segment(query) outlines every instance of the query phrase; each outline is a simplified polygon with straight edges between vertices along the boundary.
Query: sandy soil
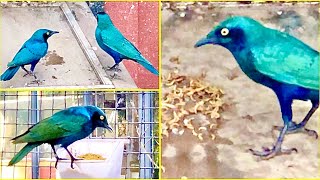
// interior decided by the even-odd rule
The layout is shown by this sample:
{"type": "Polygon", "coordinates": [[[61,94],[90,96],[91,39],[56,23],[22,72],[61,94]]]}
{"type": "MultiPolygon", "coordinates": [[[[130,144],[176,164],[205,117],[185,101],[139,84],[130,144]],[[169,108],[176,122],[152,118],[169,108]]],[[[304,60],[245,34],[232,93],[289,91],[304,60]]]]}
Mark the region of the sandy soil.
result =
{"type": "MultiPolygon", "coordinates": [[[[164,76],[176,66],[183,74],[196,75],[207,72],[205,80],[214,86],[222,88],[225,92],[224,100],[228,106],[222,114],[221,123],[218,128],[216,140],[207,140],[201,141],[196,137],[192,135],[190,131],[186,131],[182,136],[170,133],[169,138],[164,137],[162,141],[162,163],[165,170],[162,174],[162,178],[179,178],[183,176],[190,178],[260,178],[264,177],[273,178],[306,178],[319,177],[318,159],[318,141],[313,137],[300,133],[287,135],[282,146],[289,148],[296,147],[299,151],[290,155],[278,156],[269,160],[261,160],[251,154],[247,149],[251,148],[261,150],[262,146],[271,147],[278,135],[278,131],[272,131],[272,125],[283,125],[278,102],[273,92],[269,89],[250,80],[239,68],[231,53],[219,46],[206,46],[196,49],[192,48],[196,41],[203,37],[220,21],[231,15],[245,15],[255,18],[267,26],[289,32],[314,48],[317,48],[318,16],[318,5],[302,4],[288,5],[274,4],[237,7],[227,7],[221,4],[210,8],[200,7],[193,7],[182,10],[172,11],[165,8],[162,12],[162,67],[164,76]],[[180,65],[172,64],[169,59],[177,55],[181,61],[180,65]]],[[[293,105],[294,121],[300,122],[311,106],[310,102],[295,101],[293,105]]],[[[319,112],[317,111],[306,126],[311,129],[318,130],[317,119],[319,112]]]]}
{"type": "MultiPolygon", "coordinates": [[[[1,72],[4,72],[6,68],[6,64],[11,61],[14,56],[18,51],[26,40],[30,38],[31,36],[37,29],[44,28],[55,30],[61,33],[52,36],[48,41],[49,44],[48,53],[37,65],[35,69],[36,76],[43,81],[40,86],[78,86],[101,85],[100,81],[94,72],[71,30],[69,25],[61,9],[57,7],[46,7],[42,8],[32,7],[27,7],[25,8],[0,8],[3,14],[1,18],[2,22],[1,34],[2,36],[1,56],[2,62],[1,72]]],[[[37,86],[37,84],[27,84],[34,80],[33,76],[22,77],[26,73],[20,68],[16,75],[9,81],[1,82],[1,88],[19,87],[30,86],[37,86]]],[[[30,65],[25,67],[29,69],[30,65]]]]}

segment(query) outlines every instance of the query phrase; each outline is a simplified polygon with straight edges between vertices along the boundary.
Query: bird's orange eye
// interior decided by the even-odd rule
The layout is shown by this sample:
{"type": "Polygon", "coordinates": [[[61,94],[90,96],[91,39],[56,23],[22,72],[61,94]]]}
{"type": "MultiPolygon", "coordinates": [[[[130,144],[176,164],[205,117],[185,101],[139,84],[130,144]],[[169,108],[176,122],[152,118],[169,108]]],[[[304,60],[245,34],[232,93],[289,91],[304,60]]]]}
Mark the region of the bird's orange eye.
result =
{"type": "Polygon", "coordinates": [[[100,116],[100,120],[102,121],[106,118],[104,116],[100,116]]]}
{"type": "Polygon", "coordinates": [[[222,30],[221,28],[221,35],[223,36],[227,36],[229,34],[229,30],[227,28],[223,28],[222,30]]]}

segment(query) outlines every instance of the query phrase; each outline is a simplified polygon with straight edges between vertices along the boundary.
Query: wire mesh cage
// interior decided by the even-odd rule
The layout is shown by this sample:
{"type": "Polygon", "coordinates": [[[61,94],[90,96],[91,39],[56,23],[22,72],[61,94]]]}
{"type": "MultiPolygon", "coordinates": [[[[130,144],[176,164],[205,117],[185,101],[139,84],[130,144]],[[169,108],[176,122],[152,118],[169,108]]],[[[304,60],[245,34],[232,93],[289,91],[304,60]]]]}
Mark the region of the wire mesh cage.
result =
{"type": "Polygon", "coordinates": [[[92,139],[122,139],[127,141],[124,147],[121,172],[121,177],[126,178],[158,178],[159,164],[159,136],[158,132],[159,124],[159,97],[157,92],[119,92],[115,91],[111,92],[85,91],[46,91],[28,92],[21,91],[17,92],[0,92],[0,144],[1,148],[0,171],[0,179],[9,178],[21,179],[30,178],[48,178],[52,179],[56,178],[55,159],[50,145],[44,144],[34,149],[22,160],[13,166],[7,166],[10,160],[25,144],[12,144],[9,140],[23,133],[34,124],[51,115],[63,109],[73,106],[92,105],[100,107],[106,113],[109,124],[112,128],[113,132],[98,128],[87,138],[92,139]]]}

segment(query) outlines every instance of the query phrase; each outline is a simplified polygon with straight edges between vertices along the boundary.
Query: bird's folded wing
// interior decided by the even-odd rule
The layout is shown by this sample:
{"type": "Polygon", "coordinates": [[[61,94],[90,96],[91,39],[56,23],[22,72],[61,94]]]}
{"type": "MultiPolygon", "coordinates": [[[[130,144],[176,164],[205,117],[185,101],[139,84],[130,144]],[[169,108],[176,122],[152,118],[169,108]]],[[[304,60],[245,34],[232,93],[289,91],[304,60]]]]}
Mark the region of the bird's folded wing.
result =
{"type": "Polygon", "coordinates": [[[116,29],[112,30],[102,30],[101,33],[101,37],[103,41],[104,44],[113,50],[119,53],[124,56],[128,57],[128,58],[136,60],[141,59],[141,54],[137,48],[129,41],[116,29]]]}
{"type": "Polygon", "coordinates": [[[311,89],[319,90],[319,53],[303,43],[296,40],[288,40],[281,43],[281,44],[277,42],[264,44],[251,49],[251,52],[253,56],[253,62],[257,70],[263,74],[267,75],[271,78],[284,83],[291,84],[311,89]]]}
{"type": "Polygon", "coordinates": [[[13,67],[30,64],[35,61],[37,61],[43,57],[46,53],[47,52],[47,48],[46,44],[42,43],[35,43],[33,44],[29,43],[25,43],[21,49],[20,49],[11,62],[8,63],[8,67],[13,67]]]}
{"type": "Polygon", "coordinates": [[[72,115],[69,113],[65,113],[60,111],[60,112],[46,119],[30,128],[26,133],[14,139],[14,143],[37,142],[44,142],[60,138],[65,137],[81,132],[84,124],[89,121],[90,121],[89,117],[88,117],[84,115],[72,115]]]}

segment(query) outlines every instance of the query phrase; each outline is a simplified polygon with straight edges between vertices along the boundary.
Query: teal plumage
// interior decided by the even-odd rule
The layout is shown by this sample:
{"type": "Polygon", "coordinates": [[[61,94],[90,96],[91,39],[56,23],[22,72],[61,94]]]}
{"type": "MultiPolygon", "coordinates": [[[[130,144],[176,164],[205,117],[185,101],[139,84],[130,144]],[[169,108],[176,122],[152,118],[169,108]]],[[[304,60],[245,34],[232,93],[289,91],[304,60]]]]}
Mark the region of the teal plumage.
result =
{"type": "Polygon", "coordinates": [[[41,58],[45,56],[47,53],[48,48],[48,44],[47,39],[53,35],[53,34],[58,33],[57,31],[53,31],[46,29],[38,29],[31,37],[31,38],[26,41],[18,52],[15,56],[11,62],[9,62],[7,66],[9,68],[1,75],[0,80],[5,81],[12,79],[13,77],[19,69],[20,67],[29,74],[33,75],[36,79],[37,79],[33,72],[37,63],[39,62],[41,58]],[[23,66],[31,64],[31,68],[28,72],[23,66]]]}
{"type": "Polygon", "coordinates": [[[115,27],[110,18],[108,14],[102,12],[97,14],[98,23],[95,34],[97,42],[101,48],[111,56],[115,60],[115,65],[111,69],[115,68],[123,59],[127,59],[132,60],[138,63],[155,75],[159,75],[158,70],[154,68],[152,64],[144,57],[142,55],[139,51],[130,41],[125,38],[119,30],[115,27]]]}
{"type": "Polygon", "coordinates": [[[308,134],[318,136],[316,132],[305,128],[306,123],[319,106],[319,52],[289,34],[265,27],[255,20],[248,17],[237,16],[229,18],[221,23],[210,32],[207,36],[196,43],[195,47],[199,47],[206,44],[214,44],[222,46],[228,49],[233,55],[244,73],[254,81],[270,88],[274,91],[278,98],[282,114],[282,118],[284,122],[284,127],[280,128],[281,132],[277,141],[272,149],[264,148],[262,152],[251,150],[253,154],[266,158],[271,158],[278,154],[287,154],[297,150],[295,148],[289,149],[282,149],[281,146],[285,134],[300,131],[308,132],[308,134]],[[294,99],[301,100],[310,100],[312,103],[312,107],[304,119],[298,124],[292,121],[292,109],[291,105],[294,99]]]}

